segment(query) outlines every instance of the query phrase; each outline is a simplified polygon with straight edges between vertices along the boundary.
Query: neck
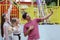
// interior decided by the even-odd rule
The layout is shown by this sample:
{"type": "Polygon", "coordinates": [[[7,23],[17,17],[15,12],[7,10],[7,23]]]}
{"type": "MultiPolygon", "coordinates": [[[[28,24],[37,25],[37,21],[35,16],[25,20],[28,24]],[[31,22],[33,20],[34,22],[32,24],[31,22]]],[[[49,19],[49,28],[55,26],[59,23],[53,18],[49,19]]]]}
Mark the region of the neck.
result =
{"type": "Polygon", "coordinates": [[[8,22],[6,19],[5,22],[8,22]]]}
{"type": "Polygon", "coordinates": [[[27,20],[29,22],[32,20],[27,20]]]}
{"type": "Polygon", "coordinates": [[[13,24],[13,26],[19,26],[17,24],[13,24]]]}

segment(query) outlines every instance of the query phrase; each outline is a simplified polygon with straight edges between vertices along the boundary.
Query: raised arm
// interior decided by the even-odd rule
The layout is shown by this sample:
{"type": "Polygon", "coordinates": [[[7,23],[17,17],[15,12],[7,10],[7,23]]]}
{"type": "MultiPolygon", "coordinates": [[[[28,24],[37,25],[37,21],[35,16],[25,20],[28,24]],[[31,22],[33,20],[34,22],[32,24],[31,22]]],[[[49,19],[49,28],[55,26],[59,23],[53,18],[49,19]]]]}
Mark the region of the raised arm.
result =
{"type": "Polygon", "coordinates": [[[7,15],[9,19],[10,22],[10,15],[12,8],[12,4],[14,3],[10,0],[10,6],[8,10],[7,15]]]}
{"type": "Polygon", "coordinates": [[[50,17],[53,13],[53,12],[50,8],[50,14],[49,14],[46,16],[39,18],[38,18],[35,20],[39,23],[40,22],[42,22],[50,17]]]}
{"type": "Polygon", "coordinates": [[[50,14],[48,14],[48,15],[41,18],[41,20],[45,20],[49,18],[53,13],[53,12],[50,8],[50,14]]]}

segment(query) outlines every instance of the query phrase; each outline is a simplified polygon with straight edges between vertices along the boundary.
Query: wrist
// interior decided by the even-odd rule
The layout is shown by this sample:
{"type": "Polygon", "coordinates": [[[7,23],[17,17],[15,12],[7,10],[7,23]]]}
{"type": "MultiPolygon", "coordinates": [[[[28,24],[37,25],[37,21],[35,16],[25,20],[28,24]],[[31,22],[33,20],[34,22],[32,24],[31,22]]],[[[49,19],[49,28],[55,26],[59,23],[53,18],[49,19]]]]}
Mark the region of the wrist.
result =
{"type": "Polygon", "coordinates": [[[29,32],[31,29],[28,29],[29,32]]]}

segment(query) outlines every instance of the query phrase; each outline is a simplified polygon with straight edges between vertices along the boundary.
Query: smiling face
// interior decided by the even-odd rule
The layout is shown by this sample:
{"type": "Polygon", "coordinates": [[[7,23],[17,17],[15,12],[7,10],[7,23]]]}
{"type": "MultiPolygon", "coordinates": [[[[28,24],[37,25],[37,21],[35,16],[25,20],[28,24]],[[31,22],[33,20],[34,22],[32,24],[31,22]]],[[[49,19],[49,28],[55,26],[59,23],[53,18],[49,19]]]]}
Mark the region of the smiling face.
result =
{"type": "Polygon", "coordinates": [[[26,14],[26,20],[31,20],[31,16],[30,18],[29,14],[26,14]]]}
{"type": "Polygon", "coordinates": [[[5,14],[5,17],[4,17],[7,22],[9,22],[9,18],[7,14],[5,14]]]}
{"type": "Polygon", "coordinates": [[[12,25],[15,26],[16,24],[16,20],[17,19],[13,18],[11,20],[12,25]]]}
{"type": "Polygon", "coordinates": [[[20,22],[20,21],[17,17],[16,19],[16,23],[19,24],[20,22]]]}
{"type": "Polygon", "coordinates": [[[22,18],[28,21],[32,19],[31,18],[27,12],[25,12],[22,16],[22,18]]]}

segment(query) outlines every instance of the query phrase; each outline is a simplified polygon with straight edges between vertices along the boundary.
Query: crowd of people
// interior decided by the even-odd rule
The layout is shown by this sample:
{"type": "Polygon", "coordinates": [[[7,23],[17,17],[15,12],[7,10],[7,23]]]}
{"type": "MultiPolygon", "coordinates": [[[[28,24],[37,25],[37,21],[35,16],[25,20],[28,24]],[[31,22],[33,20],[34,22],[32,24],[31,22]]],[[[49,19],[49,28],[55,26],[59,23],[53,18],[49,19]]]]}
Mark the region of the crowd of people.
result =
{"type": "MultiPolygon", "coordinates": [[[[10,0],[10,6],[6,14],[5,12],[2,16],[2,34],[3,40],[17,40],[12,37],[14,36],[18,36],[19,40],[21,40],[21,35],[20,37],[21,33],[20,27],[21,27],[19,22],[21,21],[17,18],[11,18],[10,20],[10,15],[12,8],[12,4],[14,3],[10,0]]],[[[42,22],[50,17],[53,13],[52,9],[51,11],[50,9],[50,14],[46,16],[41,18],[37,18],[33,20],[31,18],[27,12],[24,12],[22,16],[23,19],[26,20],[27,20],[27,22],[24,26],[23,30],[24,36],[28,36],[28,39],[26,40],[39,40],[40,36],[39,36],[38,23],[41,22],[42,22]]]]}

